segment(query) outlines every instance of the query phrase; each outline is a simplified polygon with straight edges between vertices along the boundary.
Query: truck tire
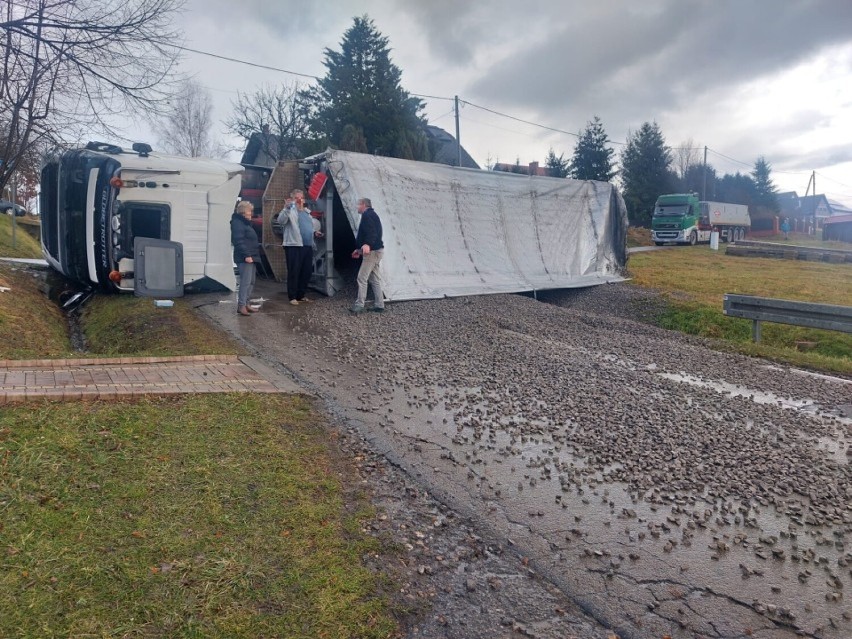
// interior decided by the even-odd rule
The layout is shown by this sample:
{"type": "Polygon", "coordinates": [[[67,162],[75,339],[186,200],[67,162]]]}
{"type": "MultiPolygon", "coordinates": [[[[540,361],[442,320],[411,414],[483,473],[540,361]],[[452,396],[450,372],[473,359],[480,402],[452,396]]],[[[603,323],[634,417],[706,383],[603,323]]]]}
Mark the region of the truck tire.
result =
{"type": "Polygon", "coordinates": [[[697,235],[696,231],[692,231],[689,237],[689,244],[693,246],[697,245],[697,235]]]}
{"type": "Polygon", "coordinates": [[[657,246],[661,246],[665,243],[661,241],[654,241],[654,244],[657,246]]]}

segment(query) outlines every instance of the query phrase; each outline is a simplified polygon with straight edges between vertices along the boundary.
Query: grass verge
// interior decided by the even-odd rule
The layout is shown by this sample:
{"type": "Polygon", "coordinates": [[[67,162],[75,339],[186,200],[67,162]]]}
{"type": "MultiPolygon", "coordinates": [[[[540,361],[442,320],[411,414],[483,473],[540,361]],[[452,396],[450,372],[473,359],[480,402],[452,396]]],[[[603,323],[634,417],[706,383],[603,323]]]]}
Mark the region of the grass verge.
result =
{"type": "Polygon", "coordinates": [[[361,556],[378,551],[377,542],[360,534],[360,518],[369,515],[368,504],[360,500],[355,511],[344,510],[344,465],[330,456],[326,433],[308,400],[298,397],[244,395],[207,395],[116,404],[46,404],[7,409],[0,413],[0,513],[0,636],[280,637],[305,638],[390,637],[397,633],[377,576],[361,567],[361,556]]]}
{"type": "Polygon", "coordinates": [[[633,284],[657,289],[667,292],[667,306],[656,321],[663,327],[699,336],[719,339],[733,350],[809,368],[852,375],[852,335],[773,323],[764,323],[762,327],[762,343],[754,344],[751,340],[751,321],[726,317],[721,313],[724,293],[734,293],[852,306],[852,269],[849,265],[799,261],[729,256],[705,247],[685,247],[676,249],[632,254],[629,264],[633,284]],[[807,344],[809,351],[799,351],[801,344],[807,344]]]}
{"type": "MultiPolygon", "coordinates": [[[[28,269],[9,264],[0,263],[0,287],[9,288],[7,292],[0,292],[0,359],[58,358],[72,356],[72,351],[65,319],[62,312],[37,286],[38,281],[28,269]]],[[[8,216],[0,216],[1,221],[8,216]]]]}
{"type": "Polygon", "coordinates": [[[172,308],[157,308],[152,299],[123,295],[98,295],[85,305],[81,319],[89,353],[104,356],[167,356],[209,354],[242,354],[243,350],[235,341],[203,320],[192,308],[193,297],[178,298],[172,308]]]}
{"type": "Polygon", "coordinates": [[[0,256],[18,258],[33,258],[38,259],[42,258],[41,245],[24,226],[32,222],[22,223],[20,217],[15,220],[16,226],[13,243],[13,221],[11,216],[0,214],[0,256]]]}
{"type": "Polygon", "coordinates": [[[210,354],[243,354],[244,350],[231,338],[208,323],[192,309],[193,297],[177,299],[173,308],[157,308],[152,299],[123,295],[97,295],[84,306],[80,319],[87,346],[86,352],[74,352],[69,337],[69,324],[66,315],[39,288],[43,279],[27,267],[0,263],[0,287],[8,288],[8,292],[0,292],[0,359],[31,359],[77,357],[152,356],[168,356],[210,354]]]}

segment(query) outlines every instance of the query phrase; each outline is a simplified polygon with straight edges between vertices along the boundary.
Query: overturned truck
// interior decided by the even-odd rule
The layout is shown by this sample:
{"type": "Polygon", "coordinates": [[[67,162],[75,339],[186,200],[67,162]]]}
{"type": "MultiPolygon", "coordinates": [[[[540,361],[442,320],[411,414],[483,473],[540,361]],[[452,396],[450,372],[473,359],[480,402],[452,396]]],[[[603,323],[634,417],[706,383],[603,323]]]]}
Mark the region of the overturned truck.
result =
{"type": "Polygon", "coordinates": [[[358,224],[357,199],[368,197],[382,220],[385,246],[382,267],[385,297],[392,301],[580,287],[622,280],[626,257],[626,210],[621,196],[611,184],[476,170],[341,151],[329,151],[297,163],[281,162],[273,173],[263,198],[264,247],[276,277],[283,278],[284,260],[274,234],[274,218],[291,189],[306,186],[315,216],[321,219],[325,237],[317,243],[311,287],[331,296],[345,284],[339,272],[349,263],[358,224]]]}
{"type": "Polygon", "coordinates": [[[181,295],[185,290],[235,289],[228,222],[239,193],[258,198],[258,231],[267,261],[276,279],[285,279],[285,261],[274,221],[292,188],[306,189],[314,216],[321,221],[324,236],[318,243],[311,286],[329,296],[340,290],[354,264],[350,256],[359,221],[357,198],[369,197],[383,222],[385,250],[382,265],[386,297],[391,301],[588,286],[620,280],[626,260],[626,211],[619,193],[608,183],[516,175],[332,150],[300,161],[281,162],[272,170],[205,159],[182,158],[155,153],[146,145],[136,144],[131,152],[109,144],[91,143],[85,148],[51,154],[42,168],[42,249],[48,262],[67,277],[106,290],[151,295],[181,295]]]}

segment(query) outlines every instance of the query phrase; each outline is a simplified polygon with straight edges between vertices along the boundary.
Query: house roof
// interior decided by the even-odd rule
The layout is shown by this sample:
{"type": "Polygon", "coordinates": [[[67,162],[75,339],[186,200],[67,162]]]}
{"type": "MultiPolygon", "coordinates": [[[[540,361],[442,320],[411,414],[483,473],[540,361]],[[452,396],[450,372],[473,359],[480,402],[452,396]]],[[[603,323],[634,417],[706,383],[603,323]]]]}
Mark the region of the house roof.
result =
{"type": "MultiPolygon", "coordinates": [[[[458,150],[456,138],[446,131],[438,127],[431,125],[427,125],[425,129],[430,148],[433,154],[432,162],[454,166],[458,166],[458,150]]],[[[461,162],[463,167],[474,168],[479,169],[480,167],[462,145],[461,150],[461,162]]]]}
{"type": "Polygon", "coordinates": [[[800,211],[800,199],[795,191],[786,192],[778,193],[776,197],[780,208],[780,213],[785,216],[791,216],[795,217],[800,211]]]}
{"type": "Polygon", "coordinates": [[[835,215],[836,213],[830,202],[824,194],[817,194],[819,195],[805,196],[800,199],[801,214],[807,216],[814,216],[824,218],[835,215]]]}
{"type": "Polygon", "coordinates": [[[852,215],[852,209],[837,201],[829,199],[828,201],[831,211],[832,217],[841,216],[852,215]]]}

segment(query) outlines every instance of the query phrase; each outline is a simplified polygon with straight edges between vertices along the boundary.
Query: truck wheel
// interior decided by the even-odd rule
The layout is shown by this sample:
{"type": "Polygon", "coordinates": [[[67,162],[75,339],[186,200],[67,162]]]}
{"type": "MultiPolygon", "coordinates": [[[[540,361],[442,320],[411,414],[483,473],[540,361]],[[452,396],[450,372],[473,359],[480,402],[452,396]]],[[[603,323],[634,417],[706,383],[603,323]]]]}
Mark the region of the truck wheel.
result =
{"type": "Polygon", "coordinates": [[[692,231],[689,237],[689,244],[693,246],[697,245],[697,235],[696,231],[692,231]]]}
{"type": "Polygon", "coordinates": [[[656,241],[653,243],[657,246],[661,246],[665,243],[660,241],[656,241]]]}

